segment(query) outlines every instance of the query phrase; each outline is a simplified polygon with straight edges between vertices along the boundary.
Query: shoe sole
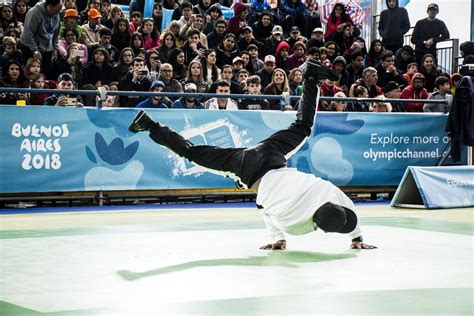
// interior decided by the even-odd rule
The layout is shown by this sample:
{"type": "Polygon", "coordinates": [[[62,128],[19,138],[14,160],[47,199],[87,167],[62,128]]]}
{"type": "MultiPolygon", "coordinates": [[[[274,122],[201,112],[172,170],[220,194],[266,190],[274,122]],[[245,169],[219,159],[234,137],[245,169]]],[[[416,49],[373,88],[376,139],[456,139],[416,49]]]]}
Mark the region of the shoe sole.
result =
{"type": "Polygon", "coordinates": [[[130,132],[134,132],[135,133],[141,131],[134,128],[135,126],[145,113],[145,111],[144,110],[140,110],[140,111],[135,117],[130,125],[128,129],[130,132]]]}
{"type": "Polygon", "coordinates": [[[318,63],[315,63],[311,61],[307,61],[307,65],[310,65],[318,68],[318,80],[324,79],[328,79],[332,81],[337,81],[339,80],[339,76],[336,72],[329,68],[325,66],[318,63]]]}

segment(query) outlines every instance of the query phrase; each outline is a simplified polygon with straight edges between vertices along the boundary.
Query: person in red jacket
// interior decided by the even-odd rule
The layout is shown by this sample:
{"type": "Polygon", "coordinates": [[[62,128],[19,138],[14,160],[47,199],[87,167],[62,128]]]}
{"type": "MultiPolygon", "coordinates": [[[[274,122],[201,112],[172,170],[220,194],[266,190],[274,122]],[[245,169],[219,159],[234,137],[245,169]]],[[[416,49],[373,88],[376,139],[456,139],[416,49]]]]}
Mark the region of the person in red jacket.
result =
{"type": "MultiPolygon", "coordinates": [[[[426,79],[421,73],[416,73],[412,79],[412,84],[404,88],[401,95],[401,99],[420,99],[424,100],[428,98],[428,92],[424,87],[426,79]]],[[[405,108],[407,112],[423,112],[423,103],[409,102],[411,103],[405,103],[405,108]]]]}
{"type": "Polygon", "coordinates": [[[246,26],[250,26],[248,24],[247,18],[249,11],[248,7],[245,3],[236,2],[233,8],[234,12],[234,17],[230,18],[228,23],[228,27],[230,31],[238,37],[246,26]]]}
{"type": "Polygon", "coordinates": [[[324,36],[326,42],[332,41],[335,34],[337,34],[338,28],[341,24],[345,23],[353,26],[354,24],[351,18],[347,13],[344,4],[340,3],[336,3],[333,8],[331,13],[327,20],[326,29],[324,36]]]}

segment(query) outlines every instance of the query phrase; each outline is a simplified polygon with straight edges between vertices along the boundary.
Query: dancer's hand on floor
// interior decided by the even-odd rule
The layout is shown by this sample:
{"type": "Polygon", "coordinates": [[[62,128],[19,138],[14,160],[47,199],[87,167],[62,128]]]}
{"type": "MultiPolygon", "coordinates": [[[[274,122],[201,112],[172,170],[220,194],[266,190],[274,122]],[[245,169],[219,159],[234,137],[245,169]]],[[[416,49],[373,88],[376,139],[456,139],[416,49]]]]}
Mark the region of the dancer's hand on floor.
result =
{"type": "Polygon", "coordinates": [[[285,250],[286,248],[286,241],[284,240],[280,240],[272,244],[268,244],[261,247],[260,248],[260,249],[267,250],[285,250]]]}
{"type": "Polygon", "coordinates": [[[375,246],[364,243],[363,242],[353,241],[351,245],[351,249],[377,249],[377,247],[375,246]]]}

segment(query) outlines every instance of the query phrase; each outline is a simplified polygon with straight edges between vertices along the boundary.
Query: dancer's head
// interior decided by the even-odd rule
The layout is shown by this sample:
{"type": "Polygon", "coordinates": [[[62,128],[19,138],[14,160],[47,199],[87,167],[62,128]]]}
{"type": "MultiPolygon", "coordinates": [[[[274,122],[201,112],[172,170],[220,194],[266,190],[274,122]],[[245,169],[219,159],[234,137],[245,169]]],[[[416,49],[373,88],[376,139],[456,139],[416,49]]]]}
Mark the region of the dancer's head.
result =
{"type": "Polygon", "coordinates": [[[325,203],[325,204],[318,208],[313,216],[313,221],[316,223],[317,227],[326,232],[350,233],[354,230],[357,224],[357,217],[355,213],[348,208],[329,202],[325,203]]]}

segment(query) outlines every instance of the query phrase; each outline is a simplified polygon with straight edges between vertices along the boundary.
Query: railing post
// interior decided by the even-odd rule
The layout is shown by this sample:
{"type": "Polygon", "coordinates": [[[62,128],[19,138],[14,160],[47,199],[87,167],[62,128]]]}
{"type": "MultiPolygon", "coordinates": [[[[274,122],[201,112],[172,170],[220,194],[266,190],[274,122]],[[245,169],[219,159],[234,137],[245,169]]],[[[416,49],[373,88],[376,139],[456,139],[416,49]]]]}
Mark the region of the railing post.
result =
{"type": "Polygon", "coordinates": [[[453,45],[452,51],[452,53],[451,64],[452,62],[451,71],[452,69],[451,73],[459,72],[458,71],[459,69],[457,59],[458,61],[457,57],[459,56],[459,40],[458,38],[454,38],[453,40],[452,38],[452,47],[453,45]]]}

